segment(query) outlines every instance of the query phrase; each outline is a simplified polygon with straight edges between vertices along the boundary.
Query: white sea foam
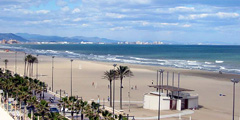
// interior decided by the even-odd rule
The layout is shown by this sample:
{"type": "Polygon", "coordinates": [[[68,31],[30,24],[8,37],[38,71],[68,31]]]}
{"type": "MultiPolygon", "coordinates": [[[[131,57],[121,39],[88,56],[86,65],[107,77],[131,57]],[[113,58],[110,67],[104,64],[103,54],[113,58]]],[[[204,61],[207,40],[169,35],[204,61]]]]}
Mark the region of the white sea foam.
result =
{"type": "Polygon", "coordinates": [[[225,61],[216,60],[215,63],[223,63],[225,61]]]}
{"type": "Polygon", "coordinates": [[[212,62],[205,62],[205,64],[212,64],[212,62]]]}
{"type": "Polygon", "coordinates": [[[225,67],[221,66],[220,67],[221,70],[227,69],[225,67]]]}

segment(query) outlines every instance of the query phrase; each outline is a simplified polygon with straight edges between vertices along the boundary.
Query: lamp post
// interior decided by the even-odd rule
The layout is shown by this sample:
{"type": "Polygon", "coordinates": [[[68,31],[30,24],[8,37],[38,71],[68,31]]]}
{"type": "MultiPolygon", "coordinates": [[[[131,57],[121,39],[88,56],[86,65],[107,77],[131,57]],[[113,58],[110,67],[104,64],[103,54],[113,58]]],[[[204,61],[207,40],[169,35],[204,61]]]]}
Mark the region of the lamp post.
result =
{"type": "MultiPolygon", "coordinates": [[[[129,89],[128,93],[129,103],[128,108],[129,106],[129,113],[130,111],[130,79],[131,77],[129,77],[129,89]]],[[[130,76],[130,72],[129,71],[129,76],[130,76]]]]}
{"type": "Polygon", "coordinates": [[[38,61],[39,63],[38,57],[39,55],[38,54],[36,55],[37,57],[36,71],[36,79],[38,79],[38,61]]]}
{"type": "Polygon", "coordinates": [[[71,61],[71,97],[72,95],[72,65],[73,59],[69,60],[71,61]]]}
{"type": "Polygon", "coordinates": [[[62,91],[65,95],[65,90],[59,89],[61,90],[56,90],[56,94],[58,94],[59,91],[60,94],[60,100],[62,100],[62,91]]]}
{"type": "Polygon", "coordinates": [[[54,64],[54,56],[52,56],[52,93],[53,91],[53,76],[54,64]]]}
{"type": "MultiPolygon", "coordinates": [[[[160,98],[161,95],[160,95],[160,88],[158,89],[158,93],[159,93],[158,120],[160,120],[160,106],[161,106],[161,102],[160,102],[162,100],[160,98]]],[[[161,80],[161,76],[162,76],[162,79],[163,79],[163,72],[165,71],[161,69],[159,71],[160,72],[160,80],[161,80]]],[[[157,86],[157,87],[159,87],[157,86]]],[[[162,80],[163,81],[163,80],[162,80]]],[[[163,91],[162,92],[163,92],[163,91]]]]}
{"type": "MultiPolygon", "coordinates": [[[[114,74],[113,87],[113,116],[114,118],[114,114],[115,100],[115,76],[114,74]]],[[[113,64],[114,68],[115,71],[115,68],[117,65],[118,64],[113,64]]]]}
{"type": "Polygon", "coordinates": [[[17,52],[15,52],[15,75],[17,72],[17,52]]]}
{"type": "Polygon", "coordinates": [[[235,108],[235,84],[239,82],[240,80],[240,79],[231,79],[231,82],[233,82],[233,107],[232,120],[234,120],[235,108]]]}

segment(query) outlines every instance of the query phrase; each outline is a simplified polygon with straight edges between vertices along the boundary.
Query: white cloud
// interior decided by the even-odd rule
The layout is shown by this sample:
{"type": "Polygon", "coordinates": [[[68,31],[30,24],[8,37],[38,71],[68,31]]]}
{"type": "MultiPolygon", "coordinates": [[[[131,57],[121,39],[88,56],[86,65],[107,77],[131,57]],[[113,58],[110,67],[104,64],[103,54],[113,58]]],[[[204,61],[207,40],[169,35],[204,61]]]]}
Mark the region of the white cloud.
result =
{"type": "Polygon", "coordinates": [[[90,26],[87,24],[82,24],[83,28],[84,27],[90,26]]]}
{"type": "Polygon", "coordinates": [[[66,12],[70,10],[68,6],[66,6],[60,9],[65,12],[66,12]]]}
{"type": "MultiPolygon", "coordinates": [[[[131,3],[138,4],[149,4],[153,1],[151,0],[129,0],[130,4],[131,3]]],[[[127,0],[127,1],[128,1],[128,0],[127,0]]]]}
{"type": "Polygon", "coordinates": [[[178,6],[180,7],[170,8],[169,7],[169,11],[172,12],[180,12],[178,11],[183,12],[188,12],[195,11],[195,8],[194,7],[190,7],[178,6]]]}
{"type": "Polygon", "coordinates": [[[239,17],[239,14],[237,13],[231,13],[221,12],[217,12],[219,13],[209,14],[192,14],[187,16],[179,15],[178,19],[181,20],[191,20],[203,18],[210,17],[226,18],[235,18],[239,17]]]}
{"type": "Polygon", "coordinates": [[[189,27],[193,26],[189,24],[186,24],[182,25],[182,27],[189,27]]]}
{"type": "Polygon", "coordinates": [[[37,24],[50,23],[53,21],[51,20],[42,20],[40,21],[26,21],[25,24],[37,24]]]}
{"type": "Polygon", "coordinates": [[[72,11],[73,15],[74,13],[78,13],[82,11],[78,8],[76,8],[72,11]]]}
{"type": "Polygon", "coordinates": [[[39,10],[35,12],[38,14],[46,14],[50,12],[49,10],[39,10]]]}
{"type": "Polygon", "coordinates": [[[67,5],[67,2],[63,0],[57,0],[56,4],[59,6],[63,6],[67,5]]]}
{"type": "Polygon", "coordinates": [[[180,23],[159,23],[159,25],[171,26],[175,26],[179,24],[180,23]]]}
{"type": "Polygon", "coordinates": [[[76,18],[72,20],[75,22],[77,22],[82,20],[82,18],[76,18]]]}
{"type": "Polygon", "coordinates": [[[142,24],[144,26],[146,26],[150,24],[149,22],[143,21],[142,24]]]}
{"type": "Polygon", "coordinates": [[[216,13],[217,16],[221,18],[234,18],[239,17],[239,14],[237,13],[227,13],[223,12],[220,12],[216,13]]]}
{"type": "Polygon", "coordinates": [[[112,31],[121,30],[124,30],[124,27],[114,27],[109,29],[112,31]]]}
{"type": "Polygon", "coordinates": [[[110,13],[106,13],[107,18],[108,17],[115,18],[120,18],[118,19],[122,18],[126,17],[126,16],[122,14],[110,13]]]}

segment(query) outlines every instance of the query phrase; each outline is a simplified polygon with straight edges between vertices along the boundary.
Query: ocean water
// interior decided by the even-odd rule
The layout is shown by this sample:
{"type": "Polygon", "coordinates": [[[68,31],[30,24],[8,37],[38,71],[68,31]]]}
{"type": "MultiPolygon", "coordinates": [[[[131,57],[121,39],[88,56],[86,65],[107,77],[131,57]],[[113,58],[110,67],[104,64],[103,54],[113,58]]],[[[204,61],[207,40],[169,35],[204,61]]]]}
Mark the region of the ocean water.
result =
{"type": "Polygon", "coordinates": [[[97,61],[110,62],[116,62],[127,63],[148,65],[161,66],[181,68],[190,69],[195,69],[211,71],[221,71],[227,73],[240,74],[240,46],[224,46],[190,45],[92,45],[70,44],[54,44],[32,45],[26,44],[20,45],[1,45],[0,49],[7,49],[25,52],[31,54],[47,55],[52,56],[52,55],[76,59],[97,61]]]}

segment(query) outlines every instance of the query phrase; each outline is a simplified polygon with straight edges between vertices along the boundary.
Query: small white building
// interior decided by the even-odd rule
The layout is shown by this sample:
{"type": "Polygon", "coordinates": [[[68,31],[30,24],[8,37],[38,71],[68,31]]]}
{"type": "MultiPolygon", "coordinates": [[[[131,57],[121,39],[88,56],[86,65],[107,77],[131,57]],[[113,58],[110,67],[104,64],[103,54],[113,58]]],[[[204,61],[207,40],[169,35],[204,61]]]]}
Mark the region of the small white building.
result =
{"type": "Polygon", "coordinates": [[[144,95],[144,103],[143,108],[153,110],[158,110],[159,106],[159,102],[160,104],[160,110],[178,110],[191,109],[198,108],[198,94],[194,94],[185,92],[182,91],[194,91],[192,90],[181,88],[175,87],[163,85],[164,86],[159,85],[161,86],[149,86],[152,87],[159,88],[159,91],[159,92],[152,92],[149,93],[144,95]],[[161,92],[160,91],[166,91],[166,93],[161,92]],[[160,97],[159,94],[159,93],[160,93],[160,97]],[[160,98],[160,103],[159,101],[160,98]],[[168,92],[169,91],[171,92],[168,92]]]}

